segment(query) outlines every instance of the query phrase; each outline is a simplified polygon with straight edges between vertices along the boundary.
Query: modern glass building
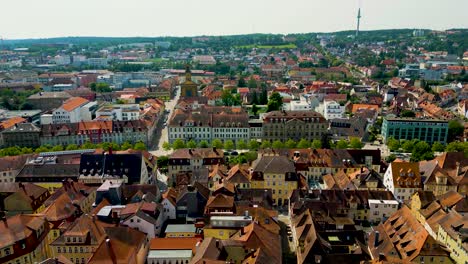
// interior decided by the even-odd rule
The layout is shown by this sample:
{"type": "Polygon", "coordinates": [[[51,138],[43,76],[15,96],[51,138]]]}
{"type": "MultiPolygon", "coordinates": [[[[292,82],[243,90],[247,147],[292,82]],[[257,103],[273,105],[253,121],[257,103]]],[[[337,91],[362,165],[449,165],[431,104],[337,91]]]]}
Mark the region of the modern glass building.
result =
{"type": "Polygon", "coordinates": [[[385,142],[392,137],[399,140],[402,139],[409,140],[414,139],[418,139],[422,141],[426,141],[427,143],[431,144],[438,141],[444,144],[447,142],[448,126],[448,121],[443,120],[431,119],[405,118],[384,118],[382,126],[382,135],[385,142]]]}

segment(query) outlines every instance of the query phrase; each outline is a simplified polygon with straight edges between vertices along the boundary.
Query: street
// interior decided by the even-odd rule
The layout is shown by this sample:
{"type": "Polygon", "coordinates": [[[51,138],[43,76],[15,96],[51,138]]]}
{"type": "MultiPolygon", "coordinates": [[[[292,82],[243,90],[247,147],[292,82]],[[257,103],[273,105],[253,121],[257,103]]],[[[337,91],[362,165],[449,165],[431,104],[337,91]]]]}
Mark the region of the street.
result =
{"type": "MultiPolygon", "coordinates": [[[[168,142],[168,138],[167,123],[165,126],[162,121],[159,128],[157,129],[156,134],[154,138],[154,144],[151,144],[150,149],[150,153],[157,156],[161,156],[170,154],[173,150],[167,151],[165,151],[162,146],[163,146],[164,142],[168,142]]],[[[171,112],[165,114],[166,120],[167,118],[166,124],[169,120],[172,114],[178,100],[179,100],[180,96],[180,87],[176,87],[176,93],[174,97],[174,98],[167,102],[165,102],[165,109],[171,112]]]]}

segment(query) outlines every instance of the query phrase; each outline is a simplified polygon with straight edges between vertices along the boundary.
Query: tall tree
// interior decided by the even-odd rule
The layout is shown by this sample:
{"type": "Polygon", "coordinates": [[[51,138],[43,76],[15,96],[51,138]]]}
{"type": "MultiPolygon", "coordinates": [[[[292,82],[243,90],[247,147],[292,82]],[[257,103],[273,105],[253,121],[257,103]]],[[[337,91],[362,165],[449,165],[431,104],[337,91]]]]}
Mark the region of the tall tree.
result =
{"type": "Polygon", "coordinates": [[[354,137],[352,138],[351,138],[349,146],[351,147],[349,148],[356,149],[360,149],[364,146],[363,145],[360,139],[355,137],[354,137]]]}
{"type": "Polygon", "coordinates": [[[322,141],[317,139],[316,139],[314,140],[313,140],[311,144],[311,148],[315,149],[319,149],[322,148],[322,141]]]}
{"type": "Polygon", "coordinates": [[[239,149],[243,150],[248,148],[247,143],[242,139],[241,139],[237,141],[236,148],[239,149]]]}
{"type": "Polygon", "coordinates": [[[240,87],[247,87],[247,84],[244,78],[242,77],[240,77],[238,81],[238,82],[237,86],[240,87]]]}
{"type": "Polygon", "coordinates": [[[217,139],[212,140],[212,144],[211,142],[212,147],[214,147],[218,149],[222,149],[223,148],[223,144],[221,140],[217,139]]]}
{"type": "Polygon", "coordinates": [[[252,109],[251,109],[253,114],[256,115],[257,115],[258,111],[259,111],[259,107],[255,104],[252,105],[252,109]]]}
{"type": "Polygon", "coordinates": [[[343,140],[339,140],[336,145],[336,148],[340,149],[344,149],[348,148],[348,143],[347,141],[342,139],[343,140]]]}
{"type": "Polygon", "coordinates": [[[305,139],[302,139],[298,142],[297,147],[297,148],[302,149],[309,148],[310,146],[310,141],[309,141],[305,139]]]}
{"type": "Polygon", "coordinates": [[[209,146],[208,142],[205,140],[203,140],[199,142],[198,146],[201,148],[208,148],[209,146]]]}
{"type": "Polygon", "coordinates": [[[259,104],[259,102],[256,90],[255,89],[252,93],[252,100],[251,104],[255,105],[258,104],[259,104]]]}
{"type": "Polygon", "coordinates": [[[226,140],[224,144],[224,149],[229,150],[235,149],[234,148],[235,146],[233,141],[231,140],[226,140]]]}
{"type": "Polygon", "coordinates": [[[277,92],[273,92],[270,97],[267,106],[267,112],[275,111],[280,110],[283,104],[283,101],[281,95],[277,92]]]}
{"type": "Polygon", "coordinates": [[[186,146],[185,142],[181,139],[177,139],[173,142],[172,146],[174,150],[185,148],[186,148],[186,146]]]}
{"type": "Polygon", "coordinates": [[[448,141],[451,142],[455,140],[460,136],[463,135],[464,128],[462,124],[461,124],[456,120],[450,120],[448,126],[448,141]]]}
{"type": "Polygon", "coordinates": [[[294,140],[290,139],[288,139],[285,143],[285,147],[290,149],[295,148],[296,148],[297,144],[294,140]]]}
{"type": "Polygon", "coordinates": [[[189,141],[188,141],[186,145],[187,145],[187,148],[195,148],[197,147],[197,143],[192,139],[189,141]]]}
{"type": "Polygon", "coordinates": [[[277,140],[272,143],[272,148],[277,149],[279,149],[284,148],[284,144],[279,140],[277,140]]]}
{"type": "Polygon", "coordinates": [[[254,79],[252,75],[250,79],[249,78],[248,87],[251,88],[257,88],[257,83],[255,79],[254,79]]]}
{"type": "Polygon", "coordinates": [[[255,151],[258,149],[260,144],[255,140],[253,139],[249,141],[249,146],[248,146],[250,150],[255,151]]]}
{"type": "Polygon", "coordinates": [[[271,141],[266,140],[262,141],[262,142],[260,146],[260,148],[264,149],[269,148],[271,148],[271,143],[269,142],[271,141]]]}
{"type": "Polygon", "coordinates": [[[267,87],[266,89],[266,87],[262,87],[261,95],[260,96],[260,100],[259,100],[261,105],[264,105],[268,103],[267,87]]]}

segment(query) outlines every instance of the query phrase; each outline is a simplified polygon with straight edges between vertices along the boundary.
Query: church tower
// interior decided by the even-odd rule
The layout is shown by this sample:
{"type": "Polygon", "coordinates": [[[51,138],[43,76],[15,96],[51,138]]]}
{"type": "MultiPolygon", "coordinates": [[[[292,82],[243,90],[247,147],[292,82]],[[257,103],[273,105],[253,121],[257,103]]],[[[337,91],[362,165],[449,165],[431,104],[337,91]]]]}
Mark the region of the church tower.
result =
{"type": "Polygon", "coordinates": [[[191,72],[190,67],[189,65],[186,65],[185,77],[185,81],[182,83],[181,84],[181,97],[187,98],[188,97],[196,97],[198,96],[197,85],[196,83],[192,81],[192,76],[191,72]]]}

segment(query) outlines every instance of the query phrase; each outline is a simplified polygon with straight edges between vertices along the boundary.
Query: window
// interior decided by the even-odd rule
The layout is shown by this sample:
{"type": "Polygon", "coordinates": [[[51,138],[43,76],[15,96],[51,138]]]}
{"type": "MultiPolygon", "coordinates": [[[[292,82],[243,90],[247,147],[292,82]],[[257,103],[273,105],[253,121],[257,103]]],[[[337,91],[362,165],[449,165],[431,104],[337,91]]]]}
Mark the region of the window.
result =
{"type": "Polygon", "coordinates": [[[10,251],[9,247],[8,249],[7,247],[4,251],[4,255],[7,256],[11,254],[10,251]]]}

